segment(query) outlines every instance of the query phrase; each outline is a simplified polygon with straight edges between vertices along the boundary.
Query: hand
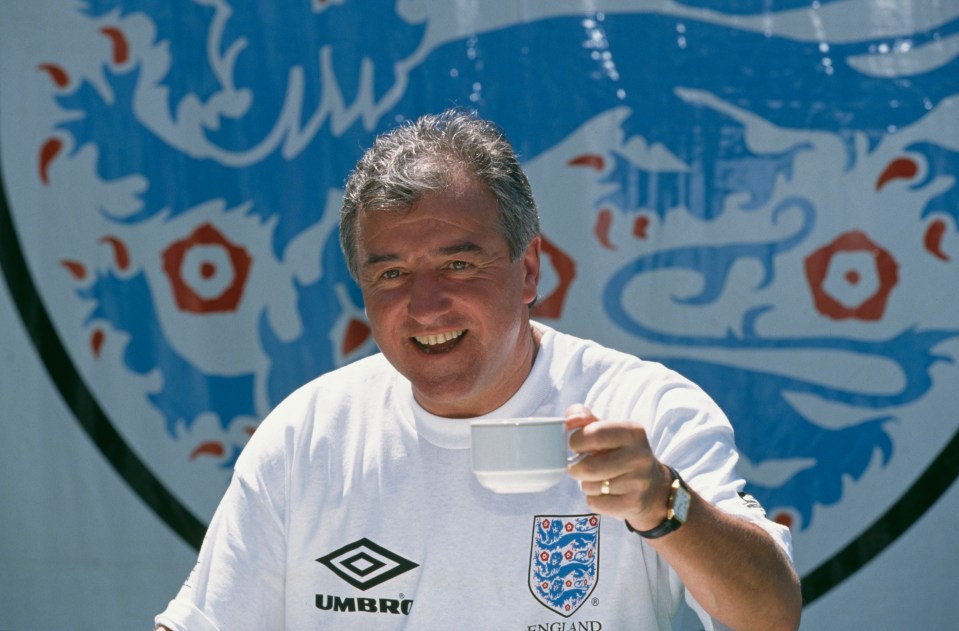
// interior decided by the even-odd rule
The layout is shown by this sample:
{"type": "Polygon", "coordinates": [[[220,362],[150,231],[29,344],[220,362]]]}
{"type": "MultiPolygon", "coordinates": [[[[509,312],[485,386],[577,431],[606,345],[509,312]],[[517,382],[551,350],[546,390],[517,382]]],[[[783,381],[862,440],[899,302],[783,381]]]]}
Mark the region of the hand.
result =
{"type": "Polygon", "coordinates": [[[655,528],[665,519],[669,490],[672,480],[670,472],[653,455],[644,429],[638,422],[599,420],[585,405],[575,404],[566,411],[566,425],[569,430],[581,428],[570,436],[571,449],[586,456],[569,468],[569,475],[579,481],[591,509],[598,513],[627,520],[634,529],[642,531],[655,528]]]}
{"type": "MultiPolygon", "coordinates": [[[[786,553],[759,526],[725,513],[693,494],[688,520],[677,533],[651,540],[650,544],[675,571],[685,586],[709,614],[732,629],[798,629],[802,602],[798,579],[786,553]],[[728,550],[738,550],[739,554],[729,554],[728,550]]],[[[655,528],[664,521],[672,478],[668,469],[654,457],[643,426],[633,421],[600,420],[584,405],[573,405],[566,412],[567,429],[582,428],[570,436],[570,448],[587,455],[569,468],[569,474],[579,481],[591,510],[626,520],[633,529],[643,531],[655,528]],[[607,480],[608,494],[604,494],[604,484],[607,480]]]]}

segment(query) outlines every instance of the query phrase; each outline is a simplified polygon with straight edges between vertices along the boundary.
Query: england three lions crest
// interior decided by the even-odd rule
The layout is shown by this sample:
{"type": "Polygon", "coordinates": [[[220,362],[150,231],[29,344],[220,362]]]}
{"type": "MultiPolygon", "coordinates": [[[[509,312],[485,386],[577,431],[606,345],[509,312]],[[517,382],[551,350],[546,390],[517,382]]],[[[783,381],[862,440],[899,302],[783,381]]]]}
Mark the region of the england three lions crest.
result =
{"type": "Polygon", "coordinates": [[[533,595],[541,604],[565,617],[571,616],[586,600],[593,591],[598,580],[599,535],[600,519],[597,514],[562,516],[557,515],[535,516],[530,554],[529,587],[533,595]]]}

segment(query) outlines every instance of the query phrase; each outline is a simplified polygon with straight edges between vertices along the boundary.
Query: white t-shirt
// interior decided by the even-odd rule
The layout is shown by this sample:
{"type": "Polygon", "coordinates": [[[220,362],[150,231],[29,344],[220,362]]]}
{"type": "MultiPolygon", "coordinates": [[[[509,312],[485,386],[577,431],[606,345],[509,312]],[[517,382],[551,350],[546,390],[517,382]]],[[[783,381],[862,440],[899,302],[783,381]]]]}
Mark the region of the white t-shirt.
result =
{"type": "MultiPolygon", "coordinates": [[[[568,477],[545,493],[498,495],[480,486],[469,468],[469,420],[433,417],[414,402],[410,384],[380,354],[316,378],[283,401],[260,426],[237,462],[234,477],[211,523],[194,569],[175,599],[155,621],[176,631],[314,629],[506,629],[528,631],[671,630],[686,592],[677,576],[650,546],[618,519],[591,514],[576,481],[568,477]]],[[[731,425],[712,400],[697,386],[666,368],[535,324],[544,334],[530,377],[512,399],[489,416],[563,416],[568,405],[583,402],[601,419],[634,419],[645,426],[655,456],[676,468],[690,487],[721,509],[761,525],[790,554],[789,531],[765,518],[762,510],[739,497],[744,483],[733,470],[737,458],[731,425]]],[[[707,629],[714,623],[700,615],[707,629]]]]}

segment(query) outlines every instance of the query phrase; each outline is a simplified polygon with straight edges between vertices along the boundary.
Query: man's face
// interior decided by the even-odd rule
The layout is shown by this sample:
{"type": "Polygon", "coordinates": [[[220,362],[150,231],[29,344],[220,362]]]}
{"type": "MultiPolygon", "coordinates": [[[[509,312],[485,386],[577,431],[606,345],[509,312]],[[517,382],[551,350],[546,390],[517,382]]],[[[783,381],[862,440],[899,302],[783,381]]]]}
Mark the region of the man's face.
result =
{"type": "Polygon", "coordinates": [[[440,416],[465,417],[484,414],[500,406],[513,395],[527,377],[535,353],[527,306],[536,296],[539,267],[540,238],[536,237],[518,261],[511,262],[506,241],[500,230],[498,202],[485,185],[458,177],[456,183],[446,190],[427,193],[407,212],[380,211],[359,215],[357,230],[359,278],[374,339],[388,360],[411,382],[416,400],[427,410],[440,416]]]}

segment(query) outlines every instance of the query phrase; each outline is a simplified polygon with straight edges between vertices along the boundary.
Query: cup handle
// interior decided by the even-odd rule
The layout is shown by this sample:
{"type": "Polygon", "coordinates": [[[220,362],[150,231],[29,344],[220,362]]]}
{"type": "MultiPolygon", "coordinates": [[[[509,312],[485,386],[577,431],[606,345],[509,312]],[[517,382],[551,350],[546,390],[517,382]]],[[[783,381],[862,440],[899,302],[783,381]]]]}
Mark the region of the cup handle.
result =
{"type": "Polygon", "coordinates": [[[571,466],[576,464],[583,460],[586,457],[590,455],[589,452],[580,453],[572,451],[569,447],[569,440],[572,435],[582,429],[580,426],[567,432],[567,436],[566,438],[568,455],[567,456],[567,466],[571,466]]]}

